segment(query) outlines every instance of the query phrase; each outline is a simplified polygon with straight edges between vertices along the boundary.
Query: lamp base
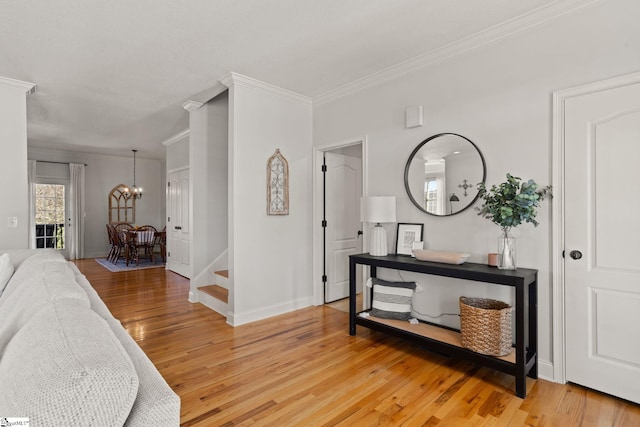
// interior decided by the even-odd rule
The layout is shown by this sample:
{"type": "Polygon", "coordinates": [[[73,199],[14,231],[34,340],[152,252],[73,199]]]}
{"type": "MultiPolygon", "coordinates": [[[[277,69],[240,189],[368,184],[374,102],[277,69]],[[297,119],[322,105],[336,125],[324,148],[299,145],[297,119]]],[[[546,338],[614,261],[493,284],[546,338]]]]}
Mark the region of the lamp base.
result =
{"type": "Polygon", "coordinates": [[[378,223],[373,229],[371,237],[370,246],[370,255],[375,256],[386,256],[388,255],[386,230],[378,223]]]}

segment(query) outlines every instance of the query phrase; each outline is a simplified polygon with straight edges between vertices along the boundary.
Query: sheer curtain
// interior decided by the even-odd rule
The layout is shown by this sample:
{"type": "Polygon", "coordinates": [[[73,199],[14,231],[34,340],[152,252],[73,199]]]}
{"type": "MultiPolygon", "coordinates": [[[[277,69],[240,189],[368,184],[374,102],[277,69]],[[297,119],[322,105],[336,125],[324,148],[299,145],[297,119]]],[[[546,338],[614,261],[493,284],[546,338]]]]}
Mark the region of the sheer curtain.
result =
{"type": "Polygon", "coordinates": [[[28,160],[28,189],[29,211],[29,249],[36,249],[35,216],[35,194],[36,174],[37,164],[36,160],[28,160]]]}
{"type": "Polygon", "coordinates": [[[67,241],[69,253],[69,259],[71,260],[84,258],[84,239],[85,217],[85,164],[69,163],[70,168],[69,205],[69,222],[67,232],[67,241]]]}

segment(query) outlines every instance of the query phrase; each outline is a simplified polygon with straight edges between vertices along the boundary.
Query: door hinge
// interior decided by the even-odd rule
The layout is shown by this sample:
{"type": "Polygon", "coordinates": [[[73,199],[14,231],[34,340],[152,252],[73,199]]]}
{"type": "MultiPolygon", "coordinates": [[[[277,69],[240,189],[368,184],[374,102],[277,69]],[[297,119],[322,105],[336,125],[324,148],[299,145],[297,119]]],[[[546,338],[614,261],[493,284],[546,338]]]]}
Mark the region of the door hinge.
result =
{"type": "Polygon", "coordinates": [[[326,283],[328,279],[327,280],[327,275],[323,275],[322,278],[322,282],[325,283],[326,283]]]}
{"type": "Polygon", "coordinates": [[[167,222],[170,222],[170,217],[167,217],[167,222]]]}
{"type": "Polygon", "coordinates": [[[565,258],[565,252],[563,249],[562,254],[562,258],[565,258]]]}
{"type": "Polygon", "coordinates": [[[321,226],[324,228],[328,227],[327,226],[327,222],[326,220],[322,220],[322,222],[321,226]]]}
{"type": "Polygon", "coordinates": [[[167,184],[167,187],[170,187],[171,186],[169,181],[167,184]]]}
{"type": "Polygon", "coordinates": [[[325,164],[323,164],[321,170],[323,172],[327,172],[327,165],[325,164]]]}

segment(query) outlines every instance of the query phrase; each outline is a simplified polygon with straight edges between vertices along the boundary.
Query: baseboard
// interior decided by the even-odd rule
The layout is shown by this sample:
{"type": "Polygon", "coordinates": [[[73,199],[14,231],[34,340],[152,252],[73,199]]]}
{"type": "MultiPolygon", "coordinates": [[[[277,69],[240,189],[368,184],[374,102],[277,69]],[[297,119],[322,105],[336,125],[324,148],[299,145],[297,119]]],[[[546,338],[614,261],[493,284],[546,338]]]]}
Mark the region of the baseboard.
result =
{"type": "Polygon", "coordinates": [[[188,295],[188,301],[192,303],[196,303],[199,302],[194,292],[190,291],[188,295]]]}
{"type": "Polygon", "coordinates": [[[96,252],[92,253],[85,253],[84,255],[84,259],[91,258],[106,258],[108,254],[105,252],[96,252]]]}
{"type": "Polygon", "coordinates": [[[548,361],[538,359],[538,378],[546,380],[552,382],[558,382],[554,377],[554,367],[552,363],[548,361]]]}
{"type": "Polygon", "coordinates": [[[230,312],[227,315],[227,323],[232,326],[238,326],[249,323],[265,319],[290,312],[313,305],[311,296],[309,296],[280,304],[253,310],[238,313],[230,312]]]}

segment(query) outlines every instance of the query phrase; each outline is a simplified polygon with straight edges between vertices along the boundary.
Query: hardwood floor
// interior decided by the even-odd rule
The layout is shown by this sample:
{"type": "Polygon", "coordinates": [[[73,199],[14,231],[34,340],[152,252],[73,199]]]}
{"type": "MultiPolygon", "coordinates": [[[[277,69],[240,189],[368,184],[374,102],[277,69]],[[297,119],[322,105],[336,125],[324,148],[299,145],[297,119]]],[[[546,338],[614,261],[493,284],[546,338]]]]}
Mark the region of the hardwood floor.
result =
{"type": "Polygon", "coordinates": [[[181,426],[578,426],[640,426],[640,406],[574,385],[561,385],[541,380],[528,380],[528,396],[524,400],[514,396],[514,377],[432,353],[398,339],[360,327],[356,337],[349,336],[347,313],[327,307],[312,307],[262,321],[234,328],[227,325],[223,317],[201,305],[188,303],[189,280],[160,268],[118,273],[110,273],[91,259],[75,262],[109,307],[158,368],[168,383],[182,399],[181,426]]]}

